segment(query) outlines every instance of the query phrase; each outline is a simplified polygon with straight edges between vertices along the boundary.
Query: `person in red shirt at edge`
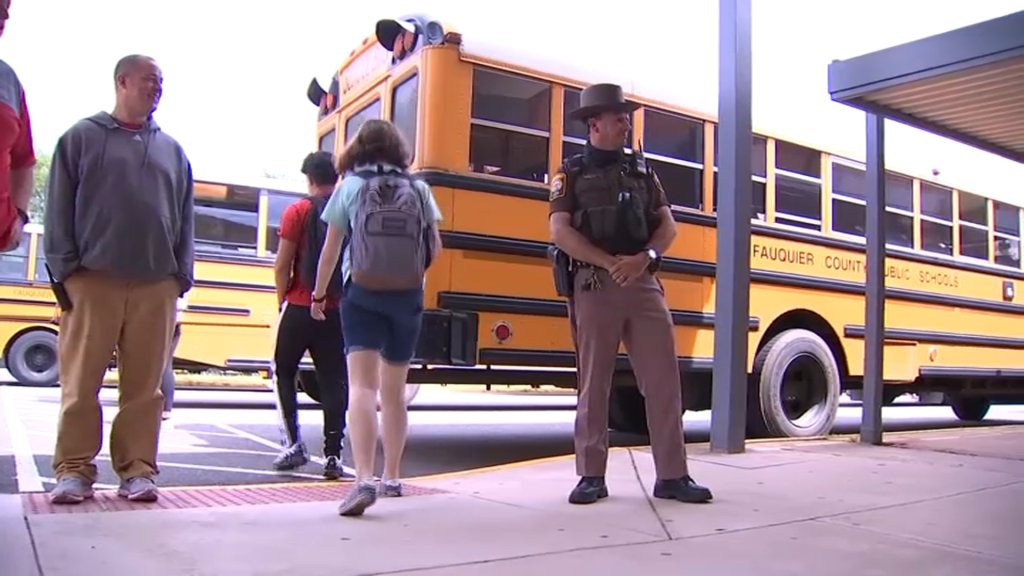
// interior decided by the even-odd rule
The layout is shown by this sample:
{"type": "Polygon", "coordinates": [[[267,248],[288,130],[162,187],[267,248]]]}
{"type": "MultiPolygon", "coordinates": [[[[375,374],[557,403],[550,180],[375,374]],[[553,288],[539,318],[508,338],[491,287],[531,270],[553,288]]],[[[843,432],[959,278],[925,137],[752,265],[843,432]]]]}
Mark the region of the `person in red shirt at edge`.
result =
{"type": "Polygon", "coordinates": [[[341,450],[346,422],[348,391],[340,310],[340,266],[336,273],[336,290],[328,295],[325,321],[314,320],[310,313],[313,284],[326,230],[320,215],[339,178],[330,153],[316,151],[305,158],[301,171],[307,178],[309,196],[289,205],[282,215],[278,234],[279,242],[275,265],[275,283],[280,314],[273,363],[273,376],[284,447],[272,464],[276,470],[293,470],[309,462],[308,451],[302,439],[298,420],[296,379],[301,359],[308,349],[314,363],[324,420],[323,431],[324,477],[328,479],[351,478],[341,467],[341,450]]]}
{"type": "MultiPolygon", "coordinates": [[[[24,226],[29,221],[28,210],[34,179],[35,158],[31,132],[29,112],[21,83],[13,69],[0,58],[0,251],[8,252],[19,248],[24,226]]],[[[0,0],[0,37],[2,35],[9,17],[10,0],[0,0]]]]}

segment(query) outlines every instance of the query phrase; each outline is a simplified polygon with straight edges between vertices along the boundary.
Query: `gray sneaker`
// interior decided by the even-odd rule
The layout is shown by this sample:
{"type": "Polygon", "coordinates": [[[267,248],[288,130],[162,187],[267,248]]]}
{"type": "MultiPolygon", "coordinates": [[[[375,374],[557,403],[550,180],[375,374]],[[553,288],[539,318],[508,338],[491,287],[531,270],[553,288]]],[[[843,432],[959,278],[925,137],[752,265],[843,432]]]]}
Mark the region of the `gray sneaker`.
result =
{"type": "Polygon", "coordinates": [[[56,486],[50,493],[49,498],[51,503],[58,504],[77,504],[94,496],[94,491],[90,482],[78,476],[69,475],[64,477],[59,480],[56,486]]]}
{"type": "Polygon", "coordinates": [[[346,498],[339,506],[338,513],[343,516],[361,516],[365,510],[376,502],[377,498],[377,491],[375,487],[372,483],[361,482],[351,490],[346,498]]]}
{"type": "Polygon", "coordinates": [[[118,496],[125,498],[131,501],[142,502],[152,502],[158,500],[158,489],[155,483],[151,478],[145,477],[135,477],[127,480],[122,480],[118,489],[118,496]]]}
{"type": "Polygon", "coordinates": [[[403,487],[401,481],[392,480],[388,480],[380,482],[379,492],[381,496],[388,497],[401,497],[403,487]]]}
{"type": "Polygon", "coordinates": [[[304,443],[298,442],[288,447],[279,454],[272,463],[274,470],[283,471],[293,470],[302,466],[309,462],[308,452],[304,443]]]}

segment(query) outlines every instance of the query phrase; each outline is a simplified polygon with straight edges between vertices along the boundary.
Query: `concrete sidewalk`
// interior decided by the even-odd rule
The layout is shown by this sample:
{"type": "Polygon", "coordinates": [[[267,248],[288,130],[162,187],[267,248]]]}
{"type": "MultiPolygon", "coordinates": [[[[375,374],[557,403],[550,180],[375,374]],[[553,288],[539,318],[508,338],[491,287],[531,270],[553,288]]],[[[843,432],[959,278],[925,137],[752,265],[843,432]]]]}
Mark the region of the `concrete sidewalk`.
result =
{"type": "Polygon", "coordinates": [[[336,516],[337,503],[352,484],[314,483],[255,487],[165,489],[157,505],[129,505],[109,493],[98,493],[96,501],[73,508],[51,508],[42,493],[0,500],[0,572],[3,576],[93,574],[215,575],[496,574],[566,574],[577,569],[590,575],[789,574],[1024,575],[1024,427],[1007,426],[887,435],[888,447],[862,446],[847,439],[751,443],[743,455],[717,455],[700,445],[689,446],[692,475],[715,492],[713,504],[691,505],[650,498],[654,469],[648,449],[614,449],[607,470],[611,497],[592,506],[572,506],[565,500],[576,479],[571,457],[410,481],[407,497],[381,500],[360,519],[336,516]]]}

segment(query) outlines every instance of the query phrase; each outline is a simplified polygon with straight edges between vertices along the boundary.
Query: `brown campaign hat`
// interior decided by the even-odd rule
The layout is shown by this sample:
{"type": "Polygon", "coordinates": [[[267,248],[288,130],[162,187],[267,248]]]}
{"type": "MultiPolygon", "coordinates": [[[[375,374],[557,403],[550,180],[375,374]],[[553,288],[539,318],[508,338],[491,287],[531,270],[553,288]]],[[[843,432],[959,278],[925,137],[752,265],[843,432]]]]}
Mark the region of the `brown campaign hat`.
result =
{"type": "Polygon", "coordinates": [[[611,111],[631,112],[639,108],[639,104],[626,101],[621,86],[610,83],[600,83],[589,86],[582,91],[580,98],[580,106],[568,115],[575,120],[581,120],[602,112],[611,111]]]}

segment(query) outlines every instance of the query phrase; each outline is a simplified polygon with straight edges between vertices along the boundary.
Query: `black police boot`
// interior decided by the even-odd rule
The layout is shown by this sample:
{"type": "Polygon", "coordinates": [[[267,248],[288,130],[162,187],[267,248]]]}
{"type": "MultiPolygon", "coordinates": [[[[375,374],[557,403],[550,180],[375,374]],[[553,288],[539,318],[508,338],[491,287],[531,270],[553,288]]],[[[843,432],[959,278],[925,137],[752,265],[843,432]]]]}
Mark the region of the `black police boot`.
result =
{"type": "Polygon", "coordinates": [[[598,476],[593,476],[589,477],[582,477],[577,485],[571,493],[569,497],[569,502],[575,504],[588,504],[596,502],[597,500],[608,496],[608,492],[604,477],[598,476]]]}
{"type": "Polygon", "coordinates": [[[653,493],[656,498],[669,499],[674,499],[682,502],[693,503],[702,503],[710,501],[713,497],[711,492],[708,488],[696,484],[691,477],[688,475],[678,479],[666,480],[657,480],[655,484],[653,493]]]}

